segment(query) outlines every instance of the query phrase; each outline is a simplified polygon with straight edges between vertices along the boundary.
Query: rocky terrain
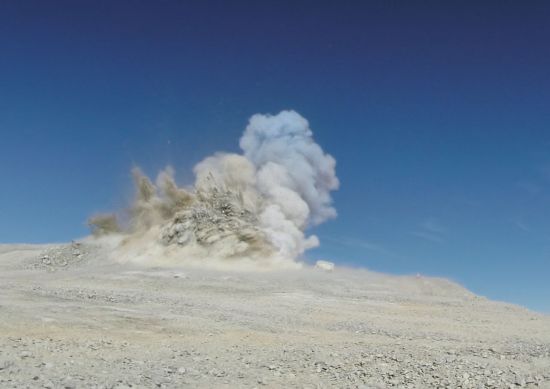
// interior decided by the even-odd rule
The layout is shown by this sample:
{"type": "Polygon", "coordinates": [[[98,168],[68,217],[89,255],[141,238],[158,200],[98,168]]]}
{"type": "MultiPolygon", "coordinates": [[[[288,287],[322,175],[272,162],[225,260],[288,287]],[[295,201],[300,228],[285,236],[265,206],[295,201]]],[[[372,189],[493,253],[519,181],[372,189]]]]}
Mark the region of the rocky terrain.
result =
{"type": "Polygon", "coordinates": [[[188,268],[148,268],[111,263],[100,247],[86,242],[58,246],[0,245],[0,387],[5,388],[156,388],[196,387],[201,388],[387,388],[550,388],[550,318],[513,305],[488,301],[445,279],[389,276],[366,271],[337,269],[331,272],[313,269],[271,272],[220,272],[188,268]]]}

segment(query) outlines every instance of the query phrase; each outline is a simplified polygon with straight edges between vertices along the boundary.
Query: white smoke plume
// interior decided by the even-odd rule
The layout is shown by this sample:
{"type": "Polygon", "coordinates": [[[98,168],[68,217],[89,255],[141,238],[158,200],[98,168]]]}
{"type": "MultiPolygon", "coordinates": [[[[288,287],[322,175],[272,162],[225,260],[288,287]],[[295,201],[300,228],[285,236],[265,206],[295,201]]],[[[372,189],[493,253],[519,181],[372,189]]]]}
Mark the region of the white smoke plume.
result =
{"type": "Polygon", "coordinates": [[[135,260],[147,263],[183,263],[233,267],[238,263],[263,267],[296,267],[303,252],[318,245],[319,241],[315,235],[306,236],[307,228],[337,216],[329,193],[338,188],[339,183],[335,173],[335,159],[324,152],[314,140],[308,121],[295,111],[283,111],[276,115],[253,114],[239,142],[244,154],[218,153],[206,158],[194,167],[196,179],[194,185],[187,189],[178,187],[174,180],[174,170],[169,167],[160,173],[154,183],[137,168],[133,172],[136,189],[136,198],[128,213],[128,224],[121,227],[115,216],[102,214],[89,220],[95,235],[118,237],[115,255],[126,260],[135,260]]]}

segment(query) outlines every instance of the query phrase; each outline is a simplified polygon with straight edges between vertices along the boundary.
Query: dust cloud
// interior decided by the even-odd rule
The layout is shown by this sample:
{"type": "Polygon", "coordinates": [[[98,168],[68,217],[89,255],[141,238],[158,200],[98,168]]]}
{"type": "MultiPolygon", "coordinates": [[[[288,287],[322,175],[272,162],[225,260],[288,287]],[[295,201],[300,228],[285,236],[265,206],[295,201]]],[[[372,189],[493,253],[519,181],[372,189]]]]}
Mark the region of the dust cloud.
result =
{"type": "Polygon", "coordinates": [[[174,168],[168,167],[159,173],[154,182],[136,167],[132,170],[136,191],[135,200],[125,212],[124,222],[115,214],[101,214],[90,218],[89,224],[97,240],[112,245],[113,255],[117,260],[151,264],[188,264],[219,268],[295,268],[301,266],[300,259],[305,251],[319,245],[318,237],[307,234],[306,230],[336,216],[336,211],[332,205],[331,192],[338,188],[339,182],[335,172],[336,161],[315,142],[308,121],[295,111],[283,111],[276,115],[257,114],[252,116],[240,140],[241,154],[217,152],[198,163],[194,168],[195,183],[188,187],[181,187],[174,181],[174,168]]]}

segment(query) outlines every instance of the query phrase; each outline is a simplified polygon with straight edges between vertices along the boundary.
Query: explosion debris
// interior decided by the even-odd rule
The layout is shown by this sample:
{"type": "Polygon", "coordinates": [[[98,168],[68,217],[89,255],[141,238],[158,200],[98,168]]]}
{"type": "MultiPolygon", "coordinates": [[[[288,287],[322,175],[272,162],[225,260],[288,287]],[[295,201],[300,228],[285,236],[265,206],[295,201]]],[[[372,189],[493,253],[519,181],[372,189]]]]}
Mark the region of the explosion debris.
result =
{"type": "Polygon", "coordinates": [[[335,173],[335,160],[315,142],[307,120],[294,111],[283,111],[275,116],[259,114],[252,116],[240,142],[243,154],[216,153],[197,164],[194,169],[196,180],[191,188],[181,188],[175,183],[173,170],[170,166],[160,173],[154,183],[136,167],[133,171],[137,197],[128,212],[128,222],[123,227],[114,215],[97,215],[89,221],[95,236],[118,236],[117,252],[146,261],[207,261],[248,260],[256,264],[296,266],[296,261],[304,251],[319,244],[317,237],[304,235],[306,229],[337,215],[331,204],[330,192],[338,187],[339,183],[335,173]]]}

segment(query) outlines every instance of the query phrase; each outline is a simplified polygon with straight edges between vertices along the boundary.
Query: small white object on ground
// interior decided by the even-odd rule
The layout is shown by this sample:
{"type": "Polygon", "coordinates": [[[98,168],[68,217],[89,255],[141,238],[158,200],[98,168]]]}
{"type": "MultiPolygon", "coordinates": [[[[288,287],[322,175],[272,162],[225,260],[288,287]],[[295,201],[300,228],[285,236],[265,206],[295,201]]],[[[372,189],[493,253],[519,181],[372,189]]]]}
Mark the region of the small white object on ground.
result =
{"type": "Polygon", "coordinates": [[[322,260],[318,260],[315,265],[316,268],[327,271],[333,271],[335,266],[334,263],[327,261],[322,260]]]}

